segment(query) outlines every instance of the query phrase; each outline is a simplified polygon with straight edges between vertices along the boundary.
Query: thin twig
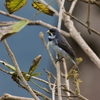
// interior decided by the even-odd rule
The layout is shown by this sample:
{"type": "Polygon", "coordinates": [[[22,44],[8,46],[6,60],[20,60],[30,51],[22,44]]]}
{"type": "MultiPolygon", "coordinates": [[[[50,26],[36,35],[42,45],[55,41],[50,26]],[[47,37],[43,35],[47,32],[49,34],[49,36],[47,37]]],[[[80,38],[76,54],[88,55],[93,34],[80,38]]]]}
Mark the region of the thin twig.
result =
{"type": "MultiPolygon", "coordinates": [[[[38,21],[31,21],[27,24],[30,25],[39,25],[43,26],[47,28],[53,28],[55,27],[40,20],[36,20],[38,21]]],[[[0,10],[0,14],[13,18],[19,20],[28,20],[28,19],[21,17],[20,17],[16,15],[10,14],[6,12],[0,10]]],[[[80,20],[73,16],[69,13],[67,12],[63,12],[68,15],[74,19],[85,27],[88,28],[87,25],[86,25],[80,21],[80,20]]],[[[59,31],[66,37],[70,37],[70,34],[69,33],[62,30],[59,31]]],[[[99,32],[92,28],[90,28],[91,31],[100,36],[100,32],[99,32]]],[[[5,24],[9,25],[7,24],[11,25],[9,24],[14,24],[14,22],[10,23],[12,22],[8,23],[10,22],[5,22],[3,23],[2,21],[1,25],[7,25],[5,24]]]]}
{"type": "MultiPolygon", "coordinates": [[[[28,25],[39,25],[43,26],[47,28],[54,28],[56,26],[53,26],[40,20],[34,21],[29,21],[30,20],[22,17],[20,17],[16,15],[10,14],[1,10],[0,9],[0,14],[13,18],[17,20],[28,20],[29,22],[28,25]]],[[[69,37],[70,37],[69,33],[62,30],[59,30],[64,36],[69,37]]]]}
{"type": "Polygon", "coordinates": [[[65,0],[62,0],[60,7],[59,14],[58,25],[58,29],[61,29],[62,19],[62,15],[64,11],[64,4],[65,0]]]}
{"type": "MultiPolygon", "coordinates": [[[[49,82],[39,78],[34,76],[32,76],[30,77],[41,82],[46,83],[44,84],[48,84],[50,83],[49,82]]],[[[51,82],[50,85],[54,86],[53,85],[51,82]]]]}
{"type": "MultiPolygon", "coordinates": [[[[99,4],[100,1],[98,0],[90,0],[91,5],[92,4],[94,4],[98,6],[99,8],[100,6],[100,2],[99,4]]],[[[79,0],[86,3],[90,2],[89,1],[89,0],[79,0]]]]}
{"type": "Polygon", "coordinates": [[[1,27],[6,26],[8,26],[16,23],[16,21],[0,21],[0,25],[1,27]]]}
{"type": "Polygon", "coordinates": [[[89,57],[97,66],[99,69],[100,67],[100,60],[97,56],[91,49],[84,40],[76,29],[73,22],[69,17],[70,16],[68,16],[64,14],[63,18],[64,20],[65,26],[69,29],[71,37],[76,41],[83,50],[89,57]]]}
{"type": "Polygon", "coordinates": [[[54,77],[53,78],[55,79],[54,83],[51,87],[51,80],[50,82],[51,75],[54,76],[53,74],[52,74],[48,71],[45,69],[46,72],[48,77],[48,81],[49,85],[48,83],[50,89],[52,92],[52,100],[55,100],[55,89],[57,81],[56,80],[58,80],[54,77]]]}
{"type": "MultiPolygon", "coordinates": [[[[62,63],[63,63],[64,70],[65,72],[64,77],[65,75],[65,82],[67,89],[71,89],[70,88],[69,80],[67,80],[68,71],[67,67],[68,68],[66,64],[66,62],[64,58],[62,63]]],[[[66,92],[67,95],[69,100],[70,100],[70,93],[68,92],[66,92]]]]}
{"type": "Polygon", "coordinates": [[[55,90],[56,84],[55,86],[56,80],[53,85],[52,92],[52,100],[55,100],[55,90]]]}
{"type": "Polygon", "coordinates": [[[69,12],[71,14],[72,14],[75,6],[78,0],[73,0],[73,1],[70,7],[69,12]]]}
{"type": "MultiPolygon", "coordinates": [[[[45,100],[50,100],[52,99],[48,97],[42,93],[34,89],[31,90],[38,96],[40,96],[45,100]]],[[[23,84],[19,84],[16,82],[20,87],[28,91],[29,93],[29,91],[23,84]]],[[[48,93],[52,94],[49,92],[48,92],[48,93]]]]}
{"type": "Polygon", "coordinates": [[[90,25],[90,0],[88,2],[88,11],[87,18],[87,22],[86,22],[88,27],[88,31],[90,35],[91,34],[90,25]]]}
{"type": "MultiPolygon", "coordinates": [[[[68,15],[75,20],[85,27],[88,28],[88,26],[78,19],[74,16],[67,12],[63,12],[68,15]]],[[[99,32],[92,28],[90,28],[91,31],[100,36],[100,32],[99,32]]]]}
{"type": "Polygon", "coordinates": [[[60,8],[61,4],[61,0],[56,0],[57,4],[58,4],[58,8],[60,8]]]}
{"type": "Polygon", "coordinates": [[[52,100],[52,99],[40,92],[34,89],[33,90],[37,96],[41,96],[43,99],[44,100],[52,100]]]}
{"type": "Polygon", "coordinates": [[[50,72],[45,69],[44,70],[46,73],[51,75],[54,79],[55,80],[57,80],[57,78],[50,72]]]}
{"type": "Polygon", "coordinates": [[[7,71],[0,67],[0,70],[5,73],[11,75],[13,75],[8,71],[7,71]]]}
{"type": "MultiPolygon", "coordinates": [[[[66,85],[63,84],[60,86],[65,87],[61,89],[64,91],[66,91],[74,95],[75,97],[76,93],[70,89],[67,88],[66,85]]],[[[37,77],[33,76],[30,77],[38,81],[42,82],[46,84],[49,84],[49,82],[46,81],[37,77]]],[[[51,99],[47,97],[38,91],[34,90],[35,93],[40,96],[44,98],[45,96],[46,100],[51,100],[51,99]]],[[[80,94],[76,95],[83,100],[89,100],[87,99],[80,94]]],[[[13,75],[8,73],[11,73],[1,68],[0,69],[0,70],[4,72],[5,73],[10,74],[8,75],[13,75]]],[[[23,88],[29,92],[22,84],[19,84],[17,83],[19,86],[23,88]]],[[[63,95],[61,96],[63,97],[67,97],[69,96],[63,95]]],[[[54,84],[50,83],[50,85],[53,87],[54,84]]],[[[47,93],[51,94],[51,92],[47,91],[47,93]]],[[[57,95],[59,94],[55,93],[56,96],[59,96],[57,95]]],[[[52,75],[52,74],[51,73],[51,75],[52,75]]]]}
{"type": "Polygon", "coordinates": [[[74,95],[72,96],[75,96],[81,99],[82,100],[90,100],[80,94],[77,94],[76,96],[76,92],[72,91],[71,89],[67,89],[66,85],[62,85],[63,88],[61,89],[64,91],[66,91],[72,94],[74,95]]]}
{"type": "Polygon", "coordinates": [[[4,94],[1,98],[0,96],[0,100],[34,100],[36,99],[23,97],[15,96],[11,95],[6,93],[7,94],[4,94]]]}
{"type": "Polygon", "coordinates": [[[3,42],[7,51],[9,56],[13,63],[16,69],[16,71],[18,75],[24,84],[27,89],[35,100],[39,100],[39,99],[32,90],[31,88],[26,81],[23,76],[20,70],[19,66],[13,53],[7,43],[6,40],[3,40],[3,42]]]}
{"type": "Polygon", "coordinates": [[[55,64],[57,65],[56,69],[57,77],[57,83],[58,95],[58,100],[62,100],[61,93],[61,82],[60,69],[60,63],[58,62],[55,64]]]}
{"type": "MultiPolygon", "coordinates": [[[[61,81],[60,68],[60,62],[57,62],[56,65],[57,65],[56,69],[57,77],[57,81],[58,95],[58,100],[62,100],[61,93],[61,81]]],[[[61,0],[63,1],[57,0],[59,1],[60,1],[60,4],[61,2],[59,12],[58,25],[58,29],[62,28],[61,27],[62,21],[62,15],[64,11],[64,4],[65,0],[61,0]]]]}
{"type": "Polygon", "coordinates": [[[49,44],[47,45],[44,39],[44,35],[41,31],[40,33],[40,37],[47,51],[52,62],[55,68],[56,68],[56,65],[51,53],[49,49],[49,44]]]}

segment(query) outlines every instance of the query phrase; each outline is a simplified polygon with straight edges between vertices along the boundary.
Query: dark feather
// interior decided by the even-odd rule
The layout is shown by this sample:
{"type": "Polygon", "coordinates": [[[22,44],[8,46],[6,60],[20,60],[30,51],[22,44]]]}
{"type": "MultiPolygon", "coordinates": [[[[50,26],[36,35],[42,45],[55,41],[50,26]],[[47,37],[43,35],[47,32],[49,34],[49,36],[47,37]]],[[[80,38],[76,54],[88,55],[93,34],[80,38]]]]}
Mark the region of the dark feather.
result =
{"type": "MultiPolygon", "coordinates": [[[[60,39],[61,40],[57,39],[58,45],[60,47],[66,52],[68,53],[71,58],[75,61],[76,55],[75,57],[75,53],[72,48],[64,37],[63,37],[61,34],[60,39]]],[[[58,36],[58,38],[59,38],[59,37],[58,36]]]]}
{"type": "Polygon", "coordinates": [[[75,53],[72,48],[69,44],[65,38],[66,37],[63,37],[57,29],[53,28],[49,30],[50,32],[49,35],[52,35],[50,33],[51,33],[55,36],[57,36],[53,39],[49,38],[49,41],[52,41],[53,40],[55,44],[56,44],[66,52],[71,58],[72,59],[75,61],[75,57],[76,59],[75,54],[75,53]]]}

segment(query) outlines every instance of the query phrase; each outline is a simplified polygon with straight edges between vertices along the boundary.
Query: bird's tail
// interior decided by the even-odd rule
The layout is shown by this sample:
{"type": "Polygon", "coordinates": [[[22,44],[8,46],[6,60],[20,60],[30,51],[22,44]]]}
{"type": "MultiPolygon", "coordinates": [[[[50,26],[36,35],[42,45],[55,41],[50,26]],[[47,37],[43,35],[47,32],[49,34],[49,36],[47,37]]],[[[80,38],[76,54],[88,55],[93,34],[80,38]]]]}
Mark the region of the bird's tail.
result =
{"type": "Polygon", "coordinates": [[[74,59],[75,60],[71,59],[75,66],[78,70],[80,73],[80,70],[78,66],[76,58],[74,59]]]}

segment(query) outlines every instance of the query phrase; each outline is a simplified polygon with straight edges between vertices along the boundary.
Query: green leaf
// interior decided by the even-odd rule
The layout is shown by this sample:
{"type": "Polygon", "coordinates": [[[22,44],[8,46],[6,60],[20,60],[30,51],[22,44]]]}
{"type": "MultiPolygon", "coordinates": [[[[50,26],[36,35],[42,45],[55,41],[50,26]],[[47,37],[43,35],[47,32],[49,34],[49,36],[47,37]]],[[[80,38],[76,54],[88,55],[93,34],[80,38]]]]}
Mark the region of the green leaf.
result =
{"type": "Polygon", "coordinates": [[[79,64],[83,61],[82,57],[77,58],[75,59],[77,64],[79,64]]]}
{"type": "Polygon", "coordinates": [[[36,72],[31,75],[32,76],[38,76],[42,75],[40,72],[36,72]]]}
{"type": "Polygon", "coordinates": [[[0,63],[7,67],[8,68],[13,71],[16,71],[15,67],[11,65],[6,62],[0,60],[0,63]]]}
{"type": "Polygon", "coordinates": [[[25,0],[6,0],[5,2],[5,6],[9,13],[11,14],[16,11],[18,10],[25,5],[27,1],[25,0]]]}
{"type": "Polygon", "coordinates": [[[41,74],[42,73],[36,72],[34,73],[29,76],[28,77],[28,73],[24,72],[22,72],[23,76],[27,82],[28,81],[31,79],[31,76],[40,76],[41,74]]]}
{"type": "Polygon", "coordinates": [[[34,59],[30,67],[28,74],[31,76],[34,71],[38,66],[39,63],[42,56],[40,55],[35,58],[34,59]]]}
{"type": "Polygon", "coordinates": [[[18,32],[28,24],[28,21],[26,20],[23,20],[19,21],[12,25],[7,27],[4,27],[0,28],[0,39],[1,41],[10,36],[11,35],[16,34],[14,33],[18,32]]]}
{"type": "Polygon", "coordinates": [[[53,16],[54,14],[55,13],[51,10],[45,5],[37,1],[34,1],[32,4],[33,7],[41,12],[42,12],[48,15],[53,16]]]}
{"type": "Polygon", "coordinates": [[[13,25],[12,26],[12,30],[9,31],[9,33],[11,33],[18,32],[28,24],[28,21],[26,20],[22,20],[18,22],[13,25]]]}
{"type": "Polygon", "coordinates": [[[22,72],[22,74],[26,81],[28,81],[30,77],[26,75],[27,73],[26,72],[22,72]]]}

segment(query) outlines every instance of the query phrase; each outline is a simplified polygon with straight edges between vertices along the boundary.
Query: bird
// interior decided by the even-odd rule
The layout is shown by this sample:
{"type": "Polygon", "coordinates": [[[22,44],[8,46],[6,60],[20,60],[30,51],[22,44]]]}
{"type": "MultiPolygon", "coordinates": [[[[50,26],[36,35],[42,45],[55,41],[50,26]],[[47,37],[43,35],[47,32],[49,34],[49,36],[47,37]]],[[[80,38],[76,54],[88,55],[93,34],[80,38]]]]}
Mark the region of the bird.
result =
{"type": "MultiPolygon", "coordinates": [[[[65,38],[58,30],[59,29],[53,28],[52,28],[48,30],[47,33],[49,35],[48,38],[49,43],[54,50],[58,56],[58,58],[59,56],[61,60],[61,58],[65,58],[67,60],[69,58],[77,68],[76,57],[76,55],[73,49],[65,38]]],[[[58,59],[59,62],[59,58],[58,59]]]]}

